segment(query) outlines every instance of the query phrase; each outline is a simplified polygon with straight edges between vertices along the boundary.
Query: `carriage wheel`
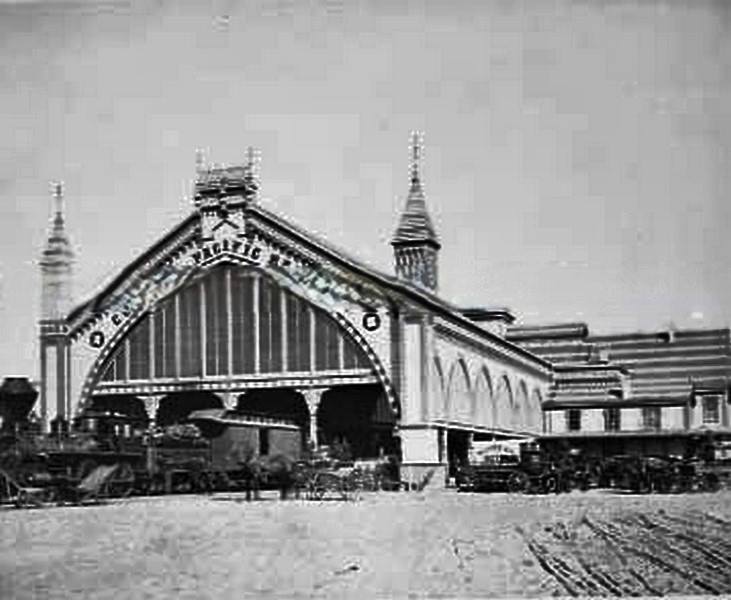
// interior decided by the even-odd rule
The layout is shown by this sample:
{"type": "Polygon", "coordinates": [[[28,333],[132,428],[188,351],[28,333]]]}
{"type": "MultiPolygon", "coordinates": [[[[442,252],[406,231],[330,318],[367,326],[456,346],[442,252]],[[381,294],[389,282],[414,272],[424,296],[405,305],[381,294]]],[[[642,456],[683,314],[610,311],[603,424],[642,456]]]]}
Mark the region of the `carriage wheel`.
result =
{"type": "Polygon", "coordinates": [[[312,500],[322,500],[325,494],[326,490],[324,483],[320,474],[314,474],[310,480],[307,486],[308,490],[308,498],[312,500]]]}
{"type": "Polygon", "coordinates": [[[352,499],[354,495],[354,484],[352,474],[348,474],[350,475],[343,477],[339,477],[338,485],[340,493],[342,499],[347,501],[352,499]]]}
{"type": "Polygon", "coordinates": [[[351,492],[351,500],[358,501],[362,499],[362,494],[364,490],[364,484],[361,478],[355,478],[354,485],[351,492]]]}
{"type": "Polygon", "coordinates": [[[507,488],[510,493],[523,493],[527,491],[528,485],[528,478],[525,473],[520,471],[515,471],[517,472],[511,473],[507,481],[507,488]]]}

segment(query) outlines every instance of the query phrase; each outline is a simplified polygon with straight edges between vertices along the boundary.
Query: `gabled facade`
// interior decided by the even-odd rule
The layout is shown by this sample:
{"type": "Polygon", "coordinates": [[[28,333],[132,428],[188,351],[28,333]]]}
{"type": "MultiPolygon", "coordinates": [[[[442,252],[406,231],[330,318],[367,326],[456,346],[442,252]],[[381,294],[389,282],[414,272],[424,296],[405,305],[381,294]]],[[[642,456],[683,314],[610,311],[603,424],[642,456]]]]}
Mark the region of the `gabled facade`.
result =
{"type": "MultiPolygon", "coordinates": [[[[103,407],[144,416],[149,426],[184,419],[191,411],[214,408],[284,417],[301,425],[306,444],[347,441],[357,455],[398,454],[407,477],[438,481],[465,456],[472,438],[531,435],[541,432],[541,403],[546,399],[552,374],[551,364],[504,338],[504,330],[513,317],[507,310],[460,309],[436,295],[438,243],[416,172],[394,240],[395,275],[380,273],[260,205],[255,163],[251,155],[243,165],[211,168],[198,164],[193,211],[103,288],[66,315],[61,334],[68,358],[63,384],[68,392],[62,404],[45,398],[46,420],[71,418],[82,411],[103,407]]],[[[42,365],[42,379],[47,382],[53,375],[42,365]]]]}

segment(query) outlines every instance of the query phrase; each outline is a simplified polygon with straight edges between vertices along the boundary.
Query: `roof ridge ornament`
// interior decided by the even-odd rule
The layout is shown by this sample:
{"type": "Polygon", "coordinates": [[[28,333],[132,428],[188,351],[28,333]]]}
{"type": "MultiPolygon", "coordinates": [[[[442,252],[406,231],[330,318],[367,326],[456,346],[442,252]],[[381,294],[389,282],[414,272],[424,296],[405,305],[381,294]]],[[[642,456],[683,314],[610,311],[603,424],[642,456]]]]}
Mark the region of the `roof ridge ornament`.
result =
{"type": "Polygon", "coordinates": [[[62,181],[52,181],[51,183],[54,209],[53,208],[54,216],[53,223],[55,231],[62,231],[64,227],[64,197],[63,193],[64,189],[64,185],[62,181]]]}
{"type": "Polygon", "coordinates": [[[204,206],[214,207],[221,203],[231,203],[256,201],[258,197],[259,184],[258,177],[258,157],[255,148],[248,147],[245,161],[232,164],[213,163],[205,161],[200,150],[196,151],[196,169],[195,190],[193,204],[199,209],[204,206]]]}
{"type": "Polygon", "coordinates": [[[424,149],[424,133],[416,130],[411,131],[410,156],[410,176],[412,188],[416,185],[420,185],[420,168],[423,157],[424,149]]]}
{"type": "Polygon", "coordinates": [[[55,210],[53,211],[57,214],[63,214],[63,187],[64,185],[62,181],[52,181],[51,184],[52,190],[52,194],[55,201],[54,206],[55,210]]]}
{"type": "Polygon", "coordinates": [[[246,154],[245,173],[245,178],[247,182],[247,197],[254,199],[258,196],[259,182],[259,174],[260,152],[252,146],[248,146],[246,154]]]}

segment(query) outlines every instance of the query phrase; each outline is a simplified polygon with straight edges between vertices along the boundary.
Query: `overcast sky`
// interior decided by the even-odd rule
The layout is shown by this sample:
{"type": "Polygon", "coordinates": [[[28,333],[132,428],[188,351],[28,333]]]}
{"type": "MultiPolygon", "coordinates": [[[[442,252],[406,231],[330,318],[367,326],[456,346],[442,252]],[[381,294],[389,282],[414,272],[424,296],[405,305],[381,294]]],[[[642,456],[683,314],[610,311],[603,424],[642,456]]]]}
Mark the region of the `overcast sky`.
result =
{"type": "Polygon", "coordinates": [[[584,320],[596,332],[665,328],[727,326],[731,320],[730,156],[731,126],[731,2],[576,2],[540,0],[520,2],[349,2],[125,2],[102,2],[0,2],[0,375],[38,375],[36,332],[41,290],[37,262],[50,223],[49,179],[66,182],[67,225],[77,252],[75,298],[79,301],[188,213],[196,147],[207,148],[212,162],[241,162],[248,144],[260,148],[263,203],[379,268],[391,272],[390,238],[407,189],[409,131],[425,130],[424,187],[442,242],[440,284],[443,296],[462,305],[509,306],[524,323],[584,320]]]}

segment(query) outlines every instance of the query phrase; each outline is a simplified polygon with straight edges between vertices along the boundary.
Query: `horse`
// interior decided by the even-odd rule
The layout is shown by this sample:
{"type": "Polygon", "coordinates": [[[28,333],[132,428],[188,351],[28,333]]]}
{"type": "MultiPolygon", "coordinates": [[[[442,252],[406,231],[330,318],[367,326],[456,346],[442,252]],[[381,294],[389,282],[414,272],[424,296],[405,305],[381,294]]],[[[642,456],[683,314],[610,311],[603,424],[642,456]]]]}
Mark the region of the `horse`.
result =
{"type": "Polygon", "coordinates": [[[286,454],[260,455],[256,454],[251,447],[236,448],[237,457],[236,462],[239,475],[245,486],[247,502],[257,498],[262,487],[274,487],[279,490],[281,499],[286,499],[292,490],[298,488],[297,484],[299,480],[296,462],[286,454]]]}

